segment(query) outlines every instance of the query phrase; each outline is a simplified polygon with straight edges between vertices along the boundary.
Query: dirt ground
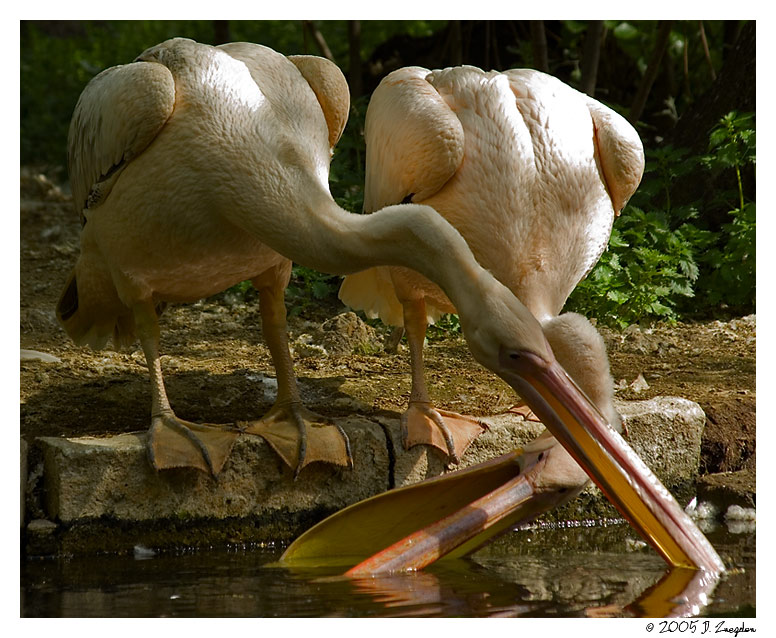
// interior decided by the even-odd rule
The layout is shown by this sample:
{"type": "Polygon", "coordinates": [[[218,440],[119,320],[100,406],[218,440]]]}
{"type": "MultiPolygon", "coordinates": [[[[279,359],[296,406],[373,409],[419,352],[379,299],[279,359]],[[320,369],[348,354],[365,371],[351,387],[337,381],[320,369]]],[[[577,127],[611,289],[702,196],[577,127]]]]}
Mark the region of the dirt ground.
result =
{"type": "MultiPolygon", "coordinates": [[[[23,167],[21,183],[20,264],[20,347],[54,355],[58,361],[21,360],[21,431],[22,437],[98,435],[147,429],[149,424],[150,388],[142,352],[92,351],[74,346],[57,322],[53,310],[79,251],[79,222],[66,194],[45,177],[23,167]]],[[[643,329],[633,325],[621,333],[604,330],[619,399],[634,400],[660,395],[681,396],[698,402],[708,416],[701,471],[707,473],[755,469],[755,316],[720,322],[682,323],[643,329]]],[[[161,319],[163,364],[170,401],[179,416],[189,420],[222,423],[261,417],[271,404],[274,369],[263,339],[256,295],[221,295],[194,304],[167,308],[161,319]]],[[[410,385],[408,354],[403,347],[395,354],[386,353],[381,344],[390,331],[378,325],[358,355],[332,345],[321,323],[348,309],[334,303],[325,304],[309,301],[290,308],[289,330],[303,396],[309,408],[329,416],[386,411],[398,415],[407,401],[410,385]]],[[[432,339],[426,351],[427,377],[433,398],[441,407],[477,415],[493,414],[508,408],[516,401],[512,389],[473,361],[462,338],[432,339]]]]}

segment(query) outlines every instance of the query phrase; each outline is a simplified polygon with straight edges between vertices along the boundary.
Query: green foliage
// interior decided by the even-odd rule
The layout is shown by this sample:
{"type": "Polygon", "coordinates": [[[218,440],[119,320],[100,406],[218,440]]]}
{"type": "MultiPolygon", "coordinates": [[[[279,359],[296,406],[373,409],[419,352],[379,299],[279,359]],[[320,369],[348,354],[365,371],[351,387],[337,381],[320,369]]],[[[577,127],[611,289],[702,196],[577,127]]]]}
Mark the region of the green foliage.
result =
{"type": "Polygon", "coordinates": [[[364,125],[368,98],[362,97],[352,101],[348,122],[345,130],[335,149],[331,164],[329,180],[332,195],[339,205],[351,212],[362,213],[363,206],[365,175],[365,156],[364,125]]]}
{"type": "Polygon", "coordinates": [[[741,175],[742,170],[747,164],[756,164],[756,139],[754,114],[740,114],[733,111],[722,118],[710,135],[709,154],[702,158],[703,163],[715,174],[723,170],[734,170],[736,174],[737,192],[723,192],[719,195],[734,206],[728,212],[731,221],[723,225],[717,241],[703,256],[702,263],[706,266],[698,286],[705,294],[710,305],[724,304],[747,311],[754,308],[756,279],[756,203],[746,201],[741,175]]]}
{"type": "Polygon", "coordinates": [[[657,207],[664,211],[673,220],[685,220],[697,216],[697,210],[694,205],[682,207],[675,207],[672,201],[671,194],[675,181],[695,171],[700,164],[699,158],[691,156],[688,149],[675,148],[669,144],[652,149],[645,149],[645,170],[642,182],[630,202],[630,205],[647,209],[657,207]]]}
{"type": "Polygon", "coordinates": [[[692,298],[694,312],[713,310],[722,304],[745,311],[753,310],[755,297],[755,273],[756,215],[754,202],[746,203],[740,172],[746,164],[755,162],[754,115],[730,113],[710,133],[709,154],[693,158],[686,149],[675,149],[668,145],[646,152],[645,176],[641,186],[620,218],[616,219],[607,251],[586,279],[581,282],[569,298],[568,307],[611,325],[623,327],[631,323],[661,319],[675,320],[687,307],[686,300],[692,298]],[[715,174],[732,169],[736,171],[738,190],[733,193],[721,191],[718,196],[739,205],[729,211],[731,221],[722,225],[719,233],[701,228],[700,202],[679,207],[672,205],[671,192],[675,179],[699,170],[708,170],[715,174]]]}
{"type": "Polygon", "coordinates": [[[432,341],[446,338],[452,335],[462,335],[462,330],[459,318],[456,314],[445,314],[432,325],[427,328],[427,338],[432,341]]]}
{"type": "MultiPolygon", "coordinates": [[[[714,175],[726,169],[735,169],[737,180],[737,208],[740,212],[745,206],[741,171],[748,164],[756,164],[756,147],[755,118],[753,113],[739,114],[734,111],[724,116],[710,134],[709,149],[709,154],[700,159],[714,175]]],[[[730,194],[724,192],[722,196],[730,194]]]]}
{"type": "Polygon", "coordinates": [[[693,297],[693,284],[698,275],[694,243],[701,239],[692,225],[684,224],[675,230],[671,230],[665,213],[658,211],[645,212],[630,205],[617,221],[611,236],[608,249],[590,275],[577,286],[569,300],[569,308],[605,323],[619,328],[648,319],[677,319],[676,305],[681,297],[693,297]]]}
{"type": "Polygon", "coordinates": [[[723,303],[727,306],[747,311],[754,307],[756,279],[756,206],[753,202],[730,211],[732,222],[722,225],[722,240],[704,255],[702,262],[708,267],[698,285],[706,295],[709,304],[715,306],[723,303]]]}
{"type": "Polygon", "coordinates": [[[296,315],[312,304],[318,303],[322,300],[336,297],[341,281],[341,277],[322,273],[302,266],[294,265],[292,273],[292,278],[286,290],[286,299],[289,306],[289,314],[296,315]]]}

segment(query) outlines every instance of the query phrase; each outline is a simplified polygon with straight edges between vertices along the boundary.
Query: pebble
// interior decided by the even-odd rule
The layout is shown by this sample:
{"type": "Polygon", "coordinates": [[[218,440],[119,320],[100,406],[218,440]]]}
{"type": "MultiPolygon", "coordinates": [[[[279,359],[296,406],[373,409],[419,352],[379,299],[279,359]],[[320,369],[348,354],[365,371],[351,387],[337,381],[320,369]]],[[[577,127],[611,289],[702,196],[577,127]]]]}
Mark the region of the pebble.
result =
{"type": "Polygon", "coordinates": [[[703,501],[699,503],[695,497],[685,510],[690,517],[696,520],[717,519],[719,515],[720,511],[718,506],[712,503],[703,501]]]}
{"type": "Polygon", "coordinates": [[[753,508],[747,508],[734,504],[729,506],[724,516],[725,523],[729,532],[733,534],[751,533],[755,531],[756,527],[756,510],[753,508]]]}
{"type": "Polygon", "coordinates": [[[756,510],[753,508],[745,508],[735,504],[728,508],[724,516],[726,521],[756,521],[756,510]]]}
{"type": "Polygon", "coordinates": [[[135,545],[133,549],[133,555],[136,560],[145,560],[154,557],[157,553],[152,549],[148,548],[142,545],[135,545]]]}
{"type": "Polygon", "coordinates": [[[633,382],[629,386],[634,393],[638,393],[644,390],[649,389],[649,385],[646,381],[642,373],[640,373],[633,382]]]}
{"type": "Polygon", "coordinates": [[[36,360],[48,363],[57,363],[61,362],[61,359],[51,354],[34,350],[20,349],[20,357],[21,361],[32,361],[36,360]]]}

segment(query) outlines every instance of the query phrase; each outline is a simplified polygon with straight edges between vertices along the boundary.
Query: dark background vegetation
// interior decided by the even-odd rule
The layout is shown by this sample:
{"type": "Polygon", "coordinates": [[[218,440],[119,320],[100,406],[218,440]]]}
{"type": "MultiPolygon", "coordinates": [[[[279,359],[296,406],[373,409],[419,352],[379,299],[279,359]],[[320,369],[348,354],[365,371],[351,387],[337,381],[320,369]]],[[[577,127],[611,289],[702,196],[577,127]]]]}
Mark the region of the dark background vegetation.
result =
{"type": "MultiPolygon", "coordinates": [[[[567,306],[614,326],[640,322],[748,314],[755,311],[755,22],[747,21],[450,21],[21,21],[21,164],[34,166],[62,183],[66,183],[66,139],[70,117],[81,90],[92,77],[106,67],[129,62],[147,47],[177,35],[212,44],[233,41],[255,41],[285,54],[312,53],[333,59],[347,76],[352,95],[351,117],[332,164],[331,187],[337,201],[352,212],[360,212],[363,199],[363,122],[369,95],[387,73],[402,66],[417,65],[434,68],[468,63],[488,70],[528,67],[546,71],[614,108],[636,125],[644,143],[648,162],[642,186],[615,223],[610,246],[593,272],[574,292],[567,306]]],[[[297,267],[289,295],[320,298],[335,296],[339,279],[297,267]]]]}

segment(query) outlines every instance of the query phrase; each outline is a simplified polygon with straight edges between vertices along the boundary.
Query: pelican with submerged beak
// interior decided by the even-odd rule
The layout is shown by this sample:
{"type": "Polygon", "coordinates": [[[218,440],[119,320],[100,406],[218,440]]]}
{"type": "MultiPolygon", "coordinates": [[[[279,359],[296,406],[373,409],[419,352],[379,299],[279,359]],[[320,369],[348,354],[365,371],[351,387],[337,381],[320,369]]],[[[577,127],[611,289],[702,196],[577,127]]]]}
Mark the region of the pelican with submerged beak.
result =
{"type": "MultiPolygon", "coordinates": [[[[523,317],[515,338],[494,349],[479,341],[481,325],[459,309],[464,333],[476,358],[507,381],[558,438],[546,433],[525,448],[485,464],[381,495],[345,509],[301,536],[283,555],[286,562],[334,558],[358,564],[347,573],[357,575],[421,568],[444,555],[465,555],[505,528],[530,519],[578,494],[590,476],[670,564],[722,568],[715,552],[669,494],[613,429],[622,427],[612,401],[612,385],[603,340],[586,318],[573,313],[559,314],[570,292],[595,264],[607,244],[612,223],[638,185],[645,163],[637,132],[614,111],[545,74],[529,70],[486,73],[471,66],[434,71],[411,66],[389,74],[372,95],[366,121],[367,167],[365,210],[374,210],[406,200],[432,206],[461,232],[480,263],[512,291],[539,322],[523,317]],[[531,323],[531,332],[517,335],[531,323]]],[[[422,442],[440,447],[455,461],[481,429],[475,419],[432,408],[423,379],[421,353],[427,318],[456,309],[457,303],[430,280],[404,267],[380,267],[346,277],[339,296],[349,305],[391,323],[404,323],[411,352],[413,384],[409,408],[401,419],[405,447],[422,442]]],[[[510,322],[513,318],[490,316],[491,320],[510,322]]]]}

